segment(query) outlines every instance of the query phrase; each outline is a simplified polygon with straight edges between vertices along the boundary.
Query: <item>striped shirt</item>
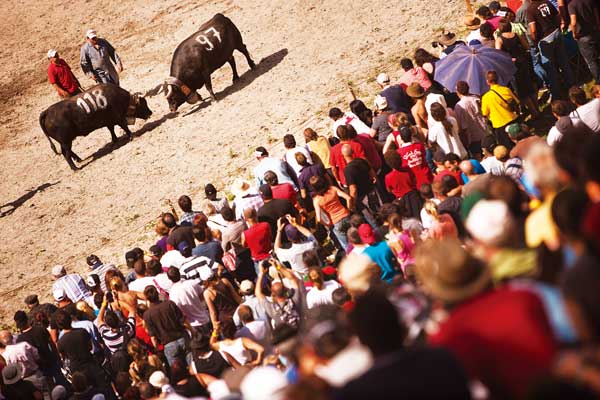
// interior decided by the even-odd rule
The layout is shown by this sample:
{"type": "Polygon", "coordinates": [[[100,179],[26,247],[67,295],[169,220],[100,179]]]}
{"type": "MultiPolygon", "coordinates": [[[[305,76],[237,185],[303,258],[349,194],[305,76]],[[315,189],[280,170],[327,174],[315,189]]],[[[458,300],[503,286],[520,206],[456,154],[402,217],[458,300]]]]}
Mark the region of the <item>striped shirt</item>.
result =
{"type": "Polygon", "coordinates": [[[106,273],[110,270],[117,270],[117,268],[112,264],[99,264],[98,266],[94,266],[91,270],[90,275],[95,274],[99,277],[100,283],[101,288],[103,292],[106,292],[107,290],[105,282],[105,277],[106,273]]]}
{"type": "Polygon", "coordinates": [[[55,291],[59,289],[64,289],[65,292],[70,300],[75,303],[81,300],[84,300],[92,295],[92,294],[88,289],[82,277],[77,274],[68,274],[56,280],[53,285],[52,290],[55,291]]]}
{"type": "Polygon", "coordinates": [[[103,340],[106,346],[112,354],[124,347],[122,344],[135,335],[135,316],[130,316],[126,321],[125,325],[121,327],[116,331],[113,331],[108,325],[104,324],[100,325],[98,329],[103,340]]]}
{"type": "Polygon", "coordinates": [[[200,279],[199,268],[206,266],[212,269],[217,267],[217,263],[207,257],[203,256],[199,256],[192,258],[181,265],[179,269],[180,273],[183,278],[187,280],[194,279],[200,279]]]}

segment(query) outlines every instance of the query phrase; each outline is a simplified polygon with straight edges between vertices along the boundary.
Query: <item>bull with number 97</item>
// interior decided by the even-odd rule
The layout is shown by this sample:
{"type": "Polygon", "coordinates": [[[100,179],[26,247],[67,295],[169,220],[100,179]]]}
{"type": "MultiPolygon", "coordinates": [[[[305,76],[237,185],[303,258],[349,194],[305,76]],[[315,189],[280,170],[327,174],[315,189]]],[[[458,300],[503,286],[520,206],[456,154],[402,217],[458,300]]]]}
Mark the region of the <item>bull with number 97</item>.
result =
{"type": "Polygon", "coordinates": [[[75,165],[74,161],[82,162],[81,158],[72,151],[72,143],[77,136],[86,136],[95,130],[105,127],[110,131],[112,142],[116,144],[118,140],[113,127],[118,126],[124,130],[131,141],[132,134],[127,125],[135,123],[135,118],[148,119],[152,114],[145,99],[137,94],[132,94],[120,87],[112,84],[99,84],[82,93],[54,104],[42,112],[39,118],[40,126],[47,138],[54,153],[60,154],[56,149],[52,139],[60,145],[62,154],[71,168],[75,170],[80,169],[75,165]]]}

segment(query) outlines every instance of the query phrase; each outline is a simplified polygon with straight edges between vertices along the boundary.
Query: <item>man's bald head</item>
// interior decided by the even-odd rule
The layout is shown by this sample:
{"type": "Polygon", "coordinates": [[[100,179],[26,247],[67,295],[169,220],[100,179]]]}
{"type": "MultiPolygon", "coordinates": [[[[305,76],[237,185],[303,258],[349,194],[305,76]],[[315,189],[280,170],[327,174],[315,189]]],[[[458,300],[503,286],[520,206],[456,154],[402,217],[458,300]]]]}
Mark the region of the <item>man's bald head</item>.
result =
{"type": "Polygon", "coordinates": [[[13,338],[11,333],[7,330],[3,330],[1,331],[0,332],[0,342],[3,347],[5,347],[12,344],[13,338]]]}
{"type": "Polygon", "coordinates": [[[351,145],[347,144],[344,144],[341,149],[342,156],[346,158],[353,158],[353,151],[351,145]]]}
{"type": "Polygon", "coordinates": [[[459,165],[460,170],[466,175],[468,176],[473,175],[474,171],[474,169],[473,165],[470,161],[466,160],[464,161],[462,161],[459,165]]]}

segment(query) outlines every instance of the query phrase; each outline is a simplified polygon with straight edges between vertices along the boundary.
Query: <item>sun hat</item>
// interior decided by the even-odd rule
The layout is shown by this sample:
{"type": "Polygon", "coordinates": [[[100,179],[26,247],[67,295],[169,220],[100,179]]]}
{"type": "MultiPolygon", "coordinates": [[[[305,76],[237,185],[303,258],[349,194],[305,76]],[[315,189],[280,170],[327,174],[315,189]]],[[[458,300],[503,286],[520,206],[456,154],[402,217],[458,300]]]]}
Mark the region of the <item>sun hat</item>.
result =
{"type": "Polygon", "coordinates": [[[51,273],[53,277],[60,277],[66,274],[66,270],[64,266],[60,265],[56,265],[52,268],[51,273]]]}
{"type": "Polygon", "coordinates": [[[148,381],[150,384],[156,388],[161,389],[164,385],[168,385],[169,381],[165,374],[161,371],[154,371],[150,376],[148,381]]]}
{"type": "Polygon", "coordinates": [[[254,369],[247,374],[241,382],[240,387],[244,400],[262,400],[267,399],[274,400],[283,399],[284,395],[283,391],[289,384],[285,375],[283,372],[274,367],[268,366],[262,366],[254,369]]]}
{"type": "Polygon", "coordinates": [[[447,239],[442,241],[434,240],[427,240],[416,249],[416,273],[425,291],[437,299],[451,303],[461,302],[485,290],[491,282],[491,273],[485,264],[471,256],[461,245],[457,239],[447,239]]]}
{"type": "Polygon", "coordinates": [[[449,46],[453,45],[457,40],[456,36],[457,35],[451,32],[443,32],[441,36],[440,36],[438,40],[442,45],[449,46]]]}
{"type": "Polygon", "coordinates": [[[387,73],[381,73],[377,75],[376,81],[381,85],[383,85],[390,82],[390,79],[387,73]]]}
{"type": "Polygon", "coordinates": [[[24,375],[24,368],[22,363],[10,363],[6,365],[2,371],[2,375],[3,379],[5,385],[10,385],[15,383],[22,379],[24,375]]]}
{"type": "Polygon", "coordinates": [[[38,303],[39,302],[38,297],[36,294],[31,294],[33,295],[28,295],[24,300],[25,304],[28,305],[34,305],[38,303]]]}
{"type": "Polygon", "coordinates": [[[369,224],[365,223],[363,223],[358,227],[358,231],[360,238],[363,243],[371,245],[372,244],[376,241],[374,233],[372,228],[369,224]]]}
{"type": "Polygon", "coordinates": [[[51,50],[48,50],[47,55],[48,58],[52,58],[56,56],[57,54],[57,50],[53,49],[49,49],[51,50]]]}
{"type": "Polygon", "coordinates": [[[406,92],[407,95],[412,98],[420,98],[424,96],[425,92],[423,88],[419,83],[415,82],[413,82],[407,87],[406,92]]]}
{"type": "Polygon", "coordinates": [[[469,16],[465,17],[464,22],[467,28],[472,31],[480,29],[481,21],[478,17],[473,16],[469,16]]]}
{"type": "Polygon", "coordinates": [[[380,95],[377,95],[374,101],[375,106],[377,110],[383,110],[388,107],[388,103],[386,98],[380,95]]]}
{"type": "Polygon", "coordinates": [[[86,33],[86,37],[89,39],[91,39],[97,37],[97,34],[95,30],[93,29],[89,29],[86,33]]]}
{"type": "Polygon", "coordinates": [[[488,246],[498,246],[503,244],[511,233],[514,222],[512,216],[506,203],[500,200],[480,200],[472,208],[466,220],[465,225],[472,237],[476,240],[488,246]]]}
{"type": "Polygon", "coordinates": [[[65,300],[67,297],[66,292],[64,288],[58,288],[53,291],[53,297],[56,302],[59,302],[65,300]]]}
{"type": "Polygon", "coordinates": [[[231,191],[235,196],[239,196],[242,197],[248,194],[252,191],[252,185],[247,181],[240,178],[239,178],[234,181],[234,182],[231,187],[231,191]]]}

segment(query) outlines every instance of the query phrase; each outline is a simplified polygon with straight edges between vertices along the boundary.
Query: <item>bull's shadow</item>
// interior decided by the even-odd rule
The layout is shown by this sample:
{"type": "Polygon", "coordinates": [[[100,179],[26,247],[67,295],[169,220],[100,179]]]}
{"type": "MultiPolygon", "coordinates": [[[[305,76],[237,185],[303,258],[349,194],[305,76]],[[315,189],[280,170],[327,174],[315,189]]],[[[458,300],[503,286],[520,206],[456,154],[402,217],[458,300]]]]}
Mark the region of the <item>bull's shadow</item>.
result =
{"type": "MultiPolygon", "coordinates": [[[[239,80],[228,86],[220,92],[216,93],[217,100],[220,100],[249,86],[255,79],[268,72],[280,63],[281,63],[288,53],[288,49],[284,48],[264,58],[257,64],[255,69],[250,69],[241,75],[239,80]]],[[[195,113],[209,106],[212,102],[208,98],[200,104],[182,116],[187,116],[195,113]]]]}
{"type": "MultiPolygon", "coordinates": [[[[129,143],[128,136],[124,135],[119,137],[116,143],[109,142],[92,154],[84,159],[84,163],[79,165],[82,169],[89,164],[107,155],[129,143]]],[[[133,138],[141,137],[146,133],[155,129],[168,120],[176,117],[179,114],[176,112],[171,112],[156,120],[148,122],[136,131],[132,132],[133,138]]]]}
{"type": "Polygon", "coordinates": [[[15,200],[2,205],[0,205],[0,219],[11,214],[29,200],[34,197],[37,193],[41,192],[50,187],[58,184],[61,181],[58,181],[54,183],[45,183],[41,185],[36,188],[30,190],[26,193],[15,200]]]}

